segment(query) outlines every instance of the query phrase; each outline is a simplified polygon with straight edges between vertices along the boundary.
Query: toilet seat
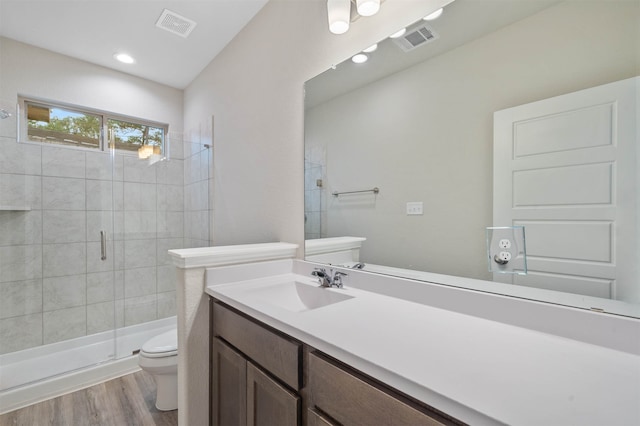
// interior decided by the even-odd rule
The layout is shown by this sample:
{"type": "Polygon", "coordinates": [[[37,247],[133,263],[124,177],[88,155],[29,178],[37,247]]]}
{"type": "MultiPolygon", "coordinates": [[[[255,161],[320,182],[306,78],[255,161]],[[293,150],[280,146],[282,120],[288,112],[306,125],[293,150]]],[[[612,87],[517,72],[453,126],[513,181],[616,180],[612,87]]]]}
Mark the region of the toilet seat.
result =
{"type": "Polygon", "coordinates": [[[141,348],[140,355],[149,358],[160,358],[169,357],[177,355],[177,330],[173,329],[152,338],[145,343],[141,348]]]}

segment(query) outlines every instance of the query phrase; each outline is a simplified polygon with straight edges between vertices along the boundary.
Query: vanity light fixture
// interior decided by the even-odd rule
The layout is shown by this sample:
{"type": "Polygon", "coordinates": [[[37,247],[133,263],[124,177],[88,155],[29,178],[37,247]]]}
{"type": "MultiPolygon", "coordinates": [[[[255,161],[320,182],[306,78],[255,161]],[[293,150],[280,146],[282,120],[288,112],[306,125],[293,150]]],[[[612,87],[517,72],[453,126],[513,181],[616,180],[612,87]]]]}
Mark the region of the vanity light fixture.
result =
{"type": "Polygon", "coordinates": [[[114,53],[114,58],[120,62],[127,64],[131,64],[135,63],[135,59],[131,56],[125,53],[116,53],[115,55],[114,53]]]}
{"type": "Polygon", "coordinates": [[[351,58],[354,63],[359,64],[366,62],[368,60],[368,56],[367,55],[363,53],[360,53],[355,55],[351,58]]]}
{"type": "Polygon", "coordinates": [[[329,29],[332,34],[342,34],[348,31],[350,23],[350,7],[351,3],[350,0],[328,0],[327,3],[328,19],[329,29]]]}
{"type": "Polygon", "coordinates": [[[440,17],[441,16],[443,12],[443,8],[441,8],[429,14],[422,19],[426,21],[431,21],[436,19],[440,17]]]}
{"type": "Polygon", "coordinates": [[[367,48],[362,51],[364,53],[370,53],[375,51],[376,50],[377,50],[378,45],[376,44],[373,45],[367,48]]]}
{"type": "MultiPolygon", "coordinates": [[[[327,12],[329,28],[330,32],[334,34],[342,34],[348,31],[352,17],[352,11],[351,4],[353,3],[355,7],[354,14],[363,17],[373,16],[379,11],[382,0],[327,0],[327,12]]],[[[357,19],[356,15],[353,20],[357,19]]]]}
{"type": "Polygon", "coordinates": [[[380,0],[356,0],[356,5],[357,11],[359,15],[365,17],[374,15],[379,11],[380,7],[380,0]]]}
{"type": "Polygon", "coordinates": [[[406,33],[406,28],[402,28],[401,30],[397,31],[397,32],[390,35],[389,37],[393,39],[398,38],[402,36],[406,33]]]}

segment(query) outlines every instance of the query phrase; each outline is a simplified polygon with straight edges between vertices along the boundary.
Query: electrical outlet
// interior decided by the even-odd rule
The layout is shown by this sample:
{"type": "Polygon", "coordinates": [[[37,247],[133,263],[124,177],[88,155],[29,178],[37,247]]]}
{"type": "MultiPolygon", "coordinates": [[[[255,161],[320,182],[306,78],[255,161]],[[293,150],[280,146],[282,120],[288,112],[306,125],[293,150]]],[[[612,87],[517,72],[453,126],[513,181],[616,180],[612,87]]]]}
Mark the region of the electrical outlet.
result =
{"type": "Polygon", "coordinates": [[[505,264],[506,263],[511,260],[511,253],[510,253],[507,251],[500,251],[502,252],[498,253],[498,259],[502,260],[505,264]]]}
{"type": "Polygon", "coordinates": [[[504,249],[512,248],[511,247],[511,241],[508,239],[501,239],[499,242],[499,248],[504,249]]]}
{"type": "Polygon", "coordinates": [[[423,215],[423,202],[407,202],[406,205],[406,214],[409,215],[423,215]]]}

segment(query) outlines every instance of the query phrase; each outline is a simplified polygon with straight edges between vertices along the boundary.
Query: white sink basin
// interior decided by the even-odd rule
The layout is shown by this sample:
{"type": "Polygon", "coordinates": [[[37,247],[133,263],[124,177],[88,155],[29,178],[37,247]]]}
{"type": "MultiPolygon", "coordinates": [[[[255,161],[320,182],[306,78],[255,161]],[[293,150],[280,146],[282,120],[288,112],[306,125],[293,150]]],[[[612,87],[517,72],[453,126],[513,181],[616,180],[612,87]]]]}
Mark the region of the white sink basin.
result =
{"type": "Polygon", "coordinates": [[[324,288],[302,283],[295,281],[291,281],[262,288],[253,292],[253,296],[259,298],[262,302],[277,306],[293,312],[301,312],[315,309],[341,302],[353,298],[353,296],[340,292],[343,290],[324,288]]]}

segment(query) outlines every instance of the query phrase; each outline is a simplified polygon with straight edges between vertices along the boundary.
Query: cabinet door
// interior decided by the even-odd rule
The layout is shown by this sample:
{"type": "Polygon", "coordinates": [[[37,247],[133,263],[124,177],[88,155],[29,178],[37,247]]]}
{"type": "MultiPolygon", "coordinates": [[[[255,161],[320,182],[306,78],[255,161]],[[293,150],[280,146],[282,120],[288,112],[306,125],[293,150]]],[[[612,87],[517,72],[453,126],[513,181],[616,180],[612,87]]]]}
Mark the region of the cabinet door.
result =
{"type": "Polygon", "coordinates": [[[295,426],[300,424],[300,397],[296,395],[272,379],[248,361],[247,366],[247,424],[251,426],[295,426]]]}
{"type": "Polygon", "coordinates": [[[238,353],[216,337],[213,342],[211,405],[211,423],[216,426],[246,425],[246,407],[247,361],[238,353]]]}

